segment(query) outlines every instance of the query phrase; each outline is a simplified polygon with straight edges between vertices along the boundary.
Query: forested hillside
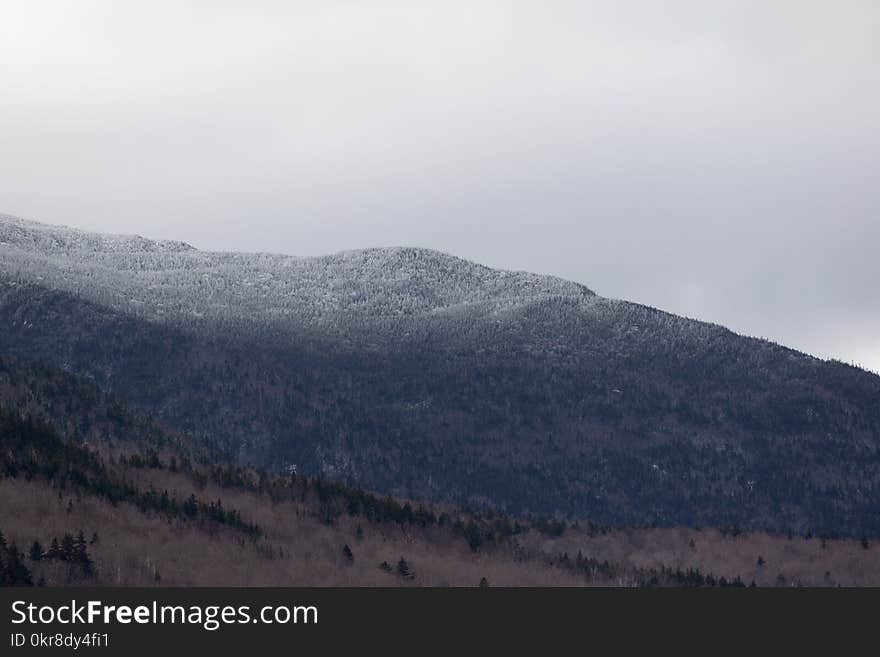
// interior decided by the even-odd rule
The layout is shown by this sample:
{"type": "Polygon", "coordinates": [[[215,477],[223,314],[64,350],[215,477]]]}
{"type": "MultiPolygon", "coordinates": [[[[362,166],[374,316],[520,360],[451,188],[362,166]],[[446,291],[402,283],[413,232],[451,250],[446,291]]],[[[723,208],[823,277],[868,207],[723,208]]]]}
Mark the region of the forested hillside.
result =
{"type": "Polygon", "coordinates": [[[584,286],[548,277],[496,271],[441,254],[417,249],[382,249],[317,258],[205,253],[179,243],[101,236],[5,218],[0,225],[0,350],[87,378],[97,389],[151,416],[174,435],[274,473],[296,470],[411,499],[497,509],[510,514],[541,513],[606,525],[720,527],[856,537],[880,535],[880,377],[836,362],[825,362],[772,343],[739,336],[719,326],[692,321],[643,306],[599,297],[584,286]]]}
{"type": "Polygon", "coordinates": [[[63,439],[78,444],[92,443],[112,447],[128,446],[141,450],[150,449],[159,451],[169,449],[205,460],[212,460],[216,455],[210,446],[197,444],[192,437],[182,435],[167,424],[160,424],[142,411],[136,411],[92,382],[65,371],[38,362],[24,361],[6,354],[0,354],[0,407],[16,410],[19,415],[30,417],[51,425],[63,439]]]}
{"type": "Polygon", "coordinates": [[[159,457],[155,452],[137,453],[130,448],[99,451],[64,440],[49,426],[0,408],[0,586],[139,585],[279,585],[490,586],[494,585],[623,586],[865,585],[880,582],[880,551],[870,541],[833,540],[822,537],[691,530],[611,529],[584,522],[572,524],[544,518],[510,518],[494,512],[475,513],[449,507],[438,508],[384,497],[318,478],[270,475],[263,471],[230,466],[193,464],[185,455],[159,457]]]}

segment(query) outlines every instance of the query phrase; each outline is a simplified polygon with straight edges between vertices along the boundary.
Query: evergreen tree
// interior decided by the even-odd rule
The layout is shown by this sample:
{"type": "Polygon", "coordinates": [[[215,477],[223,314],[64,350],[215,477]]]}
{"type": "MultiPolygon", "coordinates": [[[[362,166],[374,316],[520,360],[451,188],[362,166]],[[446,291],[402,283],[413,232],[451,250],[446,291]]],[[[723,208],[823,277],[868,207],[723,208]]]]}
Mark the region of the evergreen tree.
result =
{"type": "Polygon", "coordinates": [[[15,545],[12,544],[2,550],[4,554],[0,554],[0,582],[0,586],[33,586],[33,581],[30,572],[22,561],[21,554],[15,545]]]}
{"type": "Polygon", "coordinates": [[[42,546],[38,540],[35,540],[32,544],[29,553],[30,559],[33,561],[40,561],[44,556],[44,551],[42,546]]]}
{"type": "Polygon", "coordinates": [[[184,514],[189,517],[193,517],[197,515],[199,510],[198,503],[194,494],[191,494],[189,498],[184,502],[183,509],[184,514]]]}
{"type": "Polygon", "coordinates": [[[86,540],[83,531],[80,529],[76,536],[74,540],[74,547],[75,557],[77,560],[81,558],[82,555],[86,553],[86,540]]]}
{"type": "Polygon", "coordinates": [[[76,554],[74,538],[70,533],[65,533],[62,538],[61,545],[61,560],[68,562],[73,562],[76,554]]]}
{"type": "Polygon", "coordinates": [[[404,579],[411,580],[415,578],[415,574],[411,572],[409,565],[405,559],[401,557],[397,565],[397,571],[400,576],[404,579]]]}

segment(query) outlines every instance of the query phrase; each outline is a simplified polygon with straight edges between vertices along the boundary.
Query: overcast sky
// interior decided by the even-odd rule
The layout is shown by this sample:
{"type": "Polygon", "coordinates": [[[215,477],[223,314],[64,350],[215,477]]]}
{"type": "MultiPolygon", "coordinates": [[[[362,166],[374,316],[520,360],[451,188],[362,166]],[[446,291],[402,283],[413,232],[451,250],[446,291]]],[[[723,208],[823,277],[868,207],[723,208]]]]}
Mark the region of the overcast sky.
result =
{"type": "Polygon", "coordinates": [[[880,3],[875,0],[773,0],[443,1],[125,2],[3,0],[0,4],[0,212],[78,227],[186,240],[199,248],[272,251],[308,255],[372,246],[413,245],[435,248],[494,266],[556,274],[584,283],[604,295],[634,300],[880,371],[880,3]]]}

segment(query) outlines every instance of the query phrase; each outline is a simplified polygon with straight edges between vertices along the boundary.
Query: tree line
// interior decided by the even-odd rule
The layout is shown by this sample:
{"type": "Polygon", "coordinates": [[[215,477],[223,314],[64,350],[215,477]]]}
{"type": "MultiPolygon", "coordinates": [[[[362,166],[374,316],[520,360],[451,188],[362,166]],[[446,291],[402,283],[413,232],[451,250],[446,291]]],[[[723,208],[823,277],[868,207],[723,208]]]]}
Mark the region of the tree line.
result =
{"type": "Polygon", "coordinates": [[[128,502],[143,513],[151,512],[160,514],[171,519],[184,519],[216,522],[242,532],[255,539],[263,535],[263,530],[255,523],[244,520],[238,510],[225,508],[220,500],[207,502],[197,499],[194,495],[185,500],[180,500],[165,491],[141,490],[131,483],[117,476],[93,453],[81,446],[64,441],[51,426],[32,418],[20,418],[17,413],[0,408],[0,474],[12,478],[22,477],[27,479],[40,478],[49,480],[59,490],[72,489],[100,497],[115,505],[128,502]]]}

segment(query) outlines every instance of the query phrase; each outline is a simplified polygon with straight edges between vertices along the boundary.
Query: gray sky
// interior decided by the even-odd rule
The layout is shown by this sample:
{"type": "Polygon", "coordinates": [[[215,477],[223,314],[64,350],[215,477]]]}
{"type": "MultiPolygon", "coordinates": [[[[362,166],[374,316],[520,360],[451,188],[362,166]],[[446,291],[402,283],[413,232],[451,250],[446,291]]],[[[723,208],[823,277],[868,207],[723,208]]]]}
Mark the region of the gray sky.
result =
{"type": "Polygon", "coordinates": [[[603,295],[631,299],[880,371],[880,4],[874,0],[760,0],[456,1],[120,2],[5,0],[0,5],[0,212],[91,229],[187,240],[200,248],[274,251],[305,255],[371,246],[419,244],[496,266],[556,274],[585,283],[603,295]]]}

